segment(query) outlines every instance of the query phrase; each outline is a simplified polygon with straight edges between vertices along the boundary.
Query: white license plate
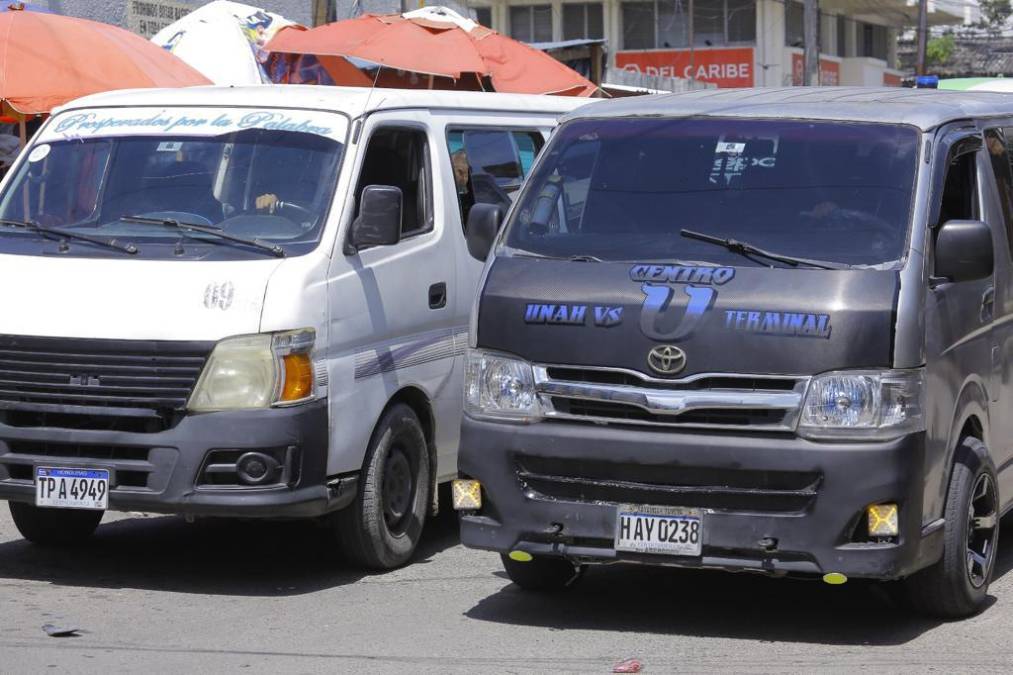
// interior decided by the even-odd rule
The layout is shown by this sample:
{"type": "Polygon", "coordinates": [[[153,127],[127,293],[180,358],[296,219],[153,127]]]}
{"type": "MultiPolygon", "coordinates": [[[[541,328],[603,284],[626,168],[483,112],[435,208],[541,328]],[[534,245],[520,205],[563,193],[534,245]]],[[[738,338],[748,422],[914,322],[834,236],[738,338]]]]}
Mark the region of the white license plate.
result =
{"type": "Polygon", "coordinates": [[[703,527],[702,512],[698,509],[637,505],[619,505],[617,509],[615,541],[615,547],[617,551],[688,556],[700,556],[702,549],[703,527]]]}
{"type": "Polygon", "coordinates": [[[36,467],[35,472],[36,494],[35,505],[42,507],[97,509],[105,510],[108,506],[109,470],[48,467],[36,467]]]}

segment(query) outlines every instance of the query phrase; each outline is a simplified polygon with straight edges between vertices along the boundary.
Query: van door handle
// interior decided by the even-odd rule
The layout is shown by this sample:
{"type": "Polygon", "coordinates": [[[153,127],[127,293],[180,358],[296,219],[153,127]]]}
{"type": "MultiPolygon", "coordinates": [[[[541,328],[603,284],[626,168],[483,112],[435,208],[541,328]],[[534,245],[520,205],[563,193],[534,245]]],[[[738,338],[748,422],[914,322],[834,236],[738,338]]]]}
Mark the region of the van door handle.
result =
{"type": "Polygon", "coordinates": [[[447,286],[445,282],[440,282],[430,286],[428,294],[429,306],[432,309],[440,309],[446,306],[447,300],[447,286]]]}
{"type": "Polygon", "coordinates": [[[989,286],[984,292],[981,299],[980,319],[983,324],[992,321],[994,314],[994,306],[995,290],[993,286],[989,286]]]}

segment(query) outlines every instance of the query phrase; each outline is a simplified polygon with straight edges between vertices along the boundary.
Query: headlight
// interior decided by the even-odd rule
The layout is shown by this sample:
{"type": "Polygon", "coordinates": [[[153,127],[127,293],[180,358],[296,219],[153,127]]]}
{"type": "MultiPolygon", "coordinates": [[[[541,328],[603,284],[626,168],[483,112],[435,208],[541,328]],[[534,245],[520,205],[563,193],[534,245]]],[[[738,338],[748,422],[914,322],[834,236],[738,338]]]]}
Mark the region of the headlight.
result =
{"type": "Polygon", "coordinates": [[[922,400],[923,373],[921,369],[907,370],[859,371],[841,371],[828,373],[814,377],[809,385],[798,428],[800,435],[812,438],[837,438],[848,437],[871,438],[889,438],[925,429],[922,400]]]}
{"type": "Polygon", "coordinates": [[[468,350],[465,377],[465,409],[471,416],[526,421],[540,418],[540,408],[534,388],[534,379],[531,365],[523,360],[480,350],[468,350]]]}
{"type": "Polygon", "coordinates": [[[310,355],[315,339],[315,332],[312,328],[278,333],[241,336],[224,339],[216,345],[203,370],[188,403],[188,410],[202,412],[224,410],[264,408],[276,405],[289,405],[310,400],[314,396],[313,365],[310,355]]]}

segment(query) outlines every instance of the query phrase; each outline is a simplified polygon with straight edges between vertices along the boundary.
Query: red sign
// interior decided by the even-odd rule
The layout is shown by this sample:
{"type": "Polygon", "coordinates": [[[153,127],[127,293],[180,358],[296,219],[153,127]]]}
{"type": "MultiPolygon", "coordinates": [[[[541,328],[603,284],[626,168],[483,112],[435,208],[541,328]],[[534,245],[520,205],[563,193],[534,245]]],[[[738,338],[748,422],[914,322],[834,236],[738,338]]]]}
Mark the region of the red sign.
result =
{"type": "Polygon", "coordinates": [[[897,74],[886,72],[884,72],[883,77],[883,82],[884,86],[889,86],[900,87],[902,84],[902,77],[897,74]]]}
{"type": "MultiPolygon", "coordinates": [[[[821,85],[835,86],[840,84],[840,64],[835,61],[826,60],[821,58],[819,61],[820,81],[821,85]]],[[[804,60],[803,55],[796,52],[792,52],[792,84],[799,87],[805,83],[804,66],[804,60]]]]}
{"type": "Polygon", "coordinates": [[[674,77],[699,80],[714,83],[721,87],[754,87],[754,48],[729,48],[724,49],[672,50],[646,51],[621,51],[616,53],[616,67],[637,71],[651,76],[674,77]]]}

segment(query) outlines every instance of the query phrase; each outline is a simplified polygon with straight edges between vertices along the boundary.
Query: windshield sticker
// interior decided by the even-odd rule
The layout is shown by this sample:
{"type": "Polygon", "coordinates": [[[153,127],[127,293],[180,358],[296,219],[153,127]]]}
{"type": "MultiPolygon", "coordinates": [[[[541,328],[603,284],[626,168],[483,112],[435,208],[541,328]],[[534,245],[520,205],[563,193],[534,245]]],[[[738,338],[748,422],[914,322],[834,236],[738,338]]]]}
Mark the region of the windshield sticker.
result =
{"type": "Polygon", "coordinates": [[[726,141],[723,135],[717,142],[709,179],[710,184],[719,184],[723,177],[725,186],[730,185],[734,179],[740,177],[749,169],[754,168],[771,169],[776,166],[776,159],[779,147],[779,136],[765,136],[751,137],[741,142],[726,141]],[[746,152],[747,142],[751,142],[751,154],[746,152]]]}
{"type": "MultiPolygon", "coordinates": [[[[525,322],[531,324],[582,325],[586,325],[586,318],[589,314],[588,305],[528,303],[525,308],[525,322]]],[[[607,328],[618,325],[622,322],[623,307],[619,306],[593,306],[591,313],[595,326],[607,328]]]]}
{"type": "Polygon", "coordinates": [[[746,143],[738,143],[718,141],[715,154],[727,153],[728,154],[741,154],[745,151],[746,143]]]}
{"type": "Polygon", "coordinates": [[[733,310],[724,310],[725,320],[725,329],[767,335],[798,337],[811,337],[829,339],[831,331],[830,315],[826,314],[753,310],[733,310]]]}
{"type": "Polygon", "coordinates": [[[219,109],[199,108],[166,108],[156,111],[141,108],[89,111],[73,111],[59,115],[45,130],[47,140],[61,140],[108,136],[141,135],[212,136],[250,129],[258,129],[307,133],[344,140],[344,120],[335,114],[296,110],[255,110],[243,109],[223,111],[219,109]]]}
{"type": "Polygon", "coordinates": [[[47,144],[42,144],[36,146],[27,157],[28,163],[34,163],[43,160],[50,154],[51,146],[47,144]]]}
{"type": "Polygon", "coordinates": [[[176,152],[182,149],[183,143],[179,141],[167,141],[159,143],[156,150],[158,152],[176,152]]]}

